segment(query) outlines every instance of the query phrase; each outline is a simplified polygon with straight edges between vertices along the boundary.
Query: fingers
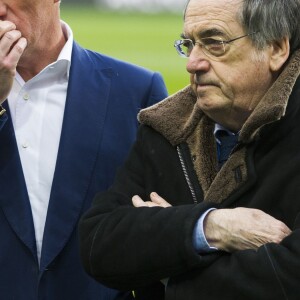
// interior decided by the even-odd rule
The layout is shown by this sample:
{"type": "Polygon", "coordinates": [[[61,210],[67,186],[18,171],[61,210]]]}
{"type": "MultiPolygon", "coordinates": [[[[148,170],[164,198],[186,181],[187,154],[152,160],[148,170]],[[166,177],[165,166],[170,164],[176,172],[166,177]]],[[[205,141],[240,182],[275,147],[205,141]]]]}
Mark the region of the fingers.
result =
{"type": "MultiPolygon", "coordinates": [[[[282,222],[267,214],[260,210],[256,209],[253,209],[247,213],[250,213],[249,217],[250,221],[252,217],[252,233],[256,235],[261,242],[257,246],[261,246],[262,244],[274,242],[275,243],[279,243],[286,237],[291,233],[291,230],[282,222]]],[[[239,209],[240,212],[246,212],[244,207],[244,210],[239,209]]]]}
{"type": "Polygon", "coordinates": [[[6,21],[0,21],[0,57],[1,63],[10,52],[13,48],[13,45],[20,39],[22,35],[20,31],[16,30],[16,26],[12,22],[6,21]]]}
{"type": "Polygon", "coordinates": [[[16,30],[10,30],[12,31],[5,32],[2,36],[0,40],[0,60],[2,67],[12,68],[16,68],[17,64],[27,45],[27,43],[26,39],[22,36],[20,31],[16,30]]]}
{"type": "Polygon", "coordinates": [[[16,30],[16,26],[12,22],[6,21],[0,21],[0,103],[5,100],[11,89],[16,71],[17,65],[27,45],[27,41],[22,35],[20,31],[16,30]]]}
{"type": "Polygon", "coordinates": [[[151,201],[144,201],[137,195],[133,196],[132,198],[132,202],[135,208],[136,207],[167,207],[171,206],[170,204],[157,194],[157,193],[154,192],[150,194],[150,197],[151,201]]]}
{"type": "Polygon", "coordinates": [[[136,207],[142,207],[147,206],[146,203],[147,202],[145,202],[137,195],[136,195],[132,197],[132,202],[135,208],[136,207]]]}
{"type": "Polygon", "coordinates": [[[24,51],[27,46],[27,40],[23,37],[21,37],[12,48],[10,51],[10,52],[7,57],[8,57],[8,59],[11,63],[12,65],[16,67],[19,60],[24,51]]]}
{"type": "Polygon", "coordinates": [[[164,207],[170,207],[171,205],[163,198],[156,193],[154,192],[153,191],[150,195],[151,200],[159,206],[164,207]]]}
{"type": "Polygon", "coordinates": [[[1,56],[6,56],[9,52],[12,46],[15,42],[21,38],[21,32],[17,30],[12,30],[7,32],[2,36],[2,37],[0,41],[0,47],[1,53],[0,51],[1,56]]]}
{"type": "Polygon", "coordinates": [[[8,61],[7,65],[11,61],[10,65],[16,66],[18,61],[19,60],[27,45],[27,41],[22,35],[20,31],[16,29],[16,25],[9,21],[0,21],[0,59],[1,65],[4,61],[8,61]]]}
{"type": "Polygon", "coordinates": [[[16,25],[13,23],[9,21],[0,21],[0,40],[4,34],[9,31],[16,29],[16,25]]]}
{"type": "Polygon", "coordinates": [[[136,207],[151,207],[160,206],[158,205],[157,204],[150,201],[144,201],[137,195],[136,195],[132,197],[132,202],[135,208],[136,207]]]}

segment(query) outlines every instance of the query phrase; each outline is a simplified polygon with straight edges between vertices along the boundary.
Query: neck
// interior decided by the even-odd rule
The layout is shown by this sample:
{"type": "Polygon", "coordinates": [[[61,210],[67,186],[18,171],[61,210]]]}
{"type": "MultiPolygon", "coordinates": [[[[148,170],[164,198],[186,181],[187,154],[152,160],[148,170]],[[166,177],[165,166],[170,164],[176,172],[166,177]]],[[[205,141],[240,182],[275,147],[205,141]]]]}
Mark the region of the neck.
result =
{"type": "Polygon", "coordinates": [[[61,27],[60,22],[58,26],[51,30],[51,34],[47,35],[46,41],[38,41],[38,47],[29,45],[27,49],[24,52],[18,64],[17,69],[18,72],[25,82],[29,80],[35,76],[48,65],[56,61],[61,51],[65,44],[67,39],[64,34],[61,27]]]}

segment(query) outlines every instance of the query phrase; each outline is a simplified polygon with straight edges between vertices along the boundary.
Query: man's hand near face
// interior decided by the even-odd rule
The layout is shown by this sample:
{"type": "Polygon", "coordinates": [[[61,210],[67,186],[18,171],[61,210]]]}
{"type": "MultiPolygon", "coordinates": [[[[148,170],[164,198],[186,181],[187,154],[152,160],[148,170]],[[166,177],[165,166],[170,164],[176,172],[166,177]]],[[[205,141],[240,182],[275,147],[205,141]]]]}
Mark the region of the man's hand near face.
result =
{"type": "Polygon", "coordinates": [[[6,99],[11,89],[16,72],[16,68],[20,58],[24,51],[27,45],[27,42],[25,38],[21,36],[21,32],[17,30],[15,25],[9,21],[0,21],[0,104],[6,99]]]}
{"type": "MultiPolygon", "coordinates": [[[[234,209],[217,209],[209,212],[204,221],[204,230],[205,236],[210,246],[229,252],[233,252],[238,250],[255,249],[267,243],[279,243],[292,232],[285,224],[260,210],[249,208],[238,207],[234,209]]],[[[170,207],[171,205],[156,193],[151,193],[150,196],[151,201],[144,201],[137,195],[132,198],[133,205],[136,207],[170,207]]]]}

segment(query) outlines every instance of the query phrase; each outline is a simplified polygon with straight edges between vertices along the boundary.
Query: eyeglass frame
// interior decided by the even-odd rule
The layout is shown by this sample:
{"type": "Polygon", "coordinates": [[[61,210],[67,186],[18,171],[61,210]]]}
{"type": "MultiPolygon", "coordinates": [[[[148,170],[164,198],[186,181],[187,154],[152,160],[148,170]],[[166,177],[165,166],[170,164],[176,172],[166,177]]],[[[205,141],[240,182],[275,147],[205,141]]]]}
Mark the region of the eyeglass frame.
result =
{"type": "Polygon", "coordinates": [[[181,39],[177,40],[174,42],[174,46],[177,52],[181,57],[187,58],[190,57],[183,52],[180,48],[182,46],[182,42],[185,41],[190,41],[193,46],[192,51],[197,43],[201,48],[202,49],[206,49],[202,52],[209,57],[212,56],[211,58],[215,58],[222,57],[226,52],[225,48],[225,44],[229,45],[231,43],[242,38],[252,35],[257,33],[258,32],[253,32],[248,34],[247,34],[228,40],[222,40],[220,37],[220,44],[222,44],[224,49],[224,53],[222,55],[218,56],[216,56],[210,53],[210,52],[202,42],[201,44],[201,40],[210,39],[214,39],[213,37],[209,37],[200,39],[200,41],[193,42],[191,39],[181,39]]]}

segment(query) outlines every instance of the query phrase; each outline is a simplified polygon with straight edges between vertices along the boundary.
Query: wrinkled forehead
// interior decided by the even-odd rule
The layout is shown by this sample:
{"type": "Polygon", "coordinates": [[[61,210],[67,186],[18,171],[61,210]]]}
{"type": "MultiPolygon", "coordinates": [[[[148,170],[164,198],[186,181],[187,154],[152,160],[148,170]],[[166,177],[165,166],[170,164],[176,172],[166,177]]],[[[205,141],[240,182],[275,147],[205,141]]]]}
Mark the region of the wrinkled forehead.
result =
{"type": "Polygon", "coordinates": [[[232,35],[243,32],[243,29],[239,21],[239,15],[241,10],[242,4],[242,0],[190,0],[187,6],[185,14],[184,25],[184,33],[188,33],[190,34],[195,31],[200,32],[198,31],[209,30],[213,28],[225,33],[227,35],[232,35]]]}

